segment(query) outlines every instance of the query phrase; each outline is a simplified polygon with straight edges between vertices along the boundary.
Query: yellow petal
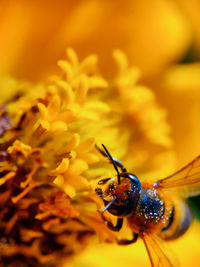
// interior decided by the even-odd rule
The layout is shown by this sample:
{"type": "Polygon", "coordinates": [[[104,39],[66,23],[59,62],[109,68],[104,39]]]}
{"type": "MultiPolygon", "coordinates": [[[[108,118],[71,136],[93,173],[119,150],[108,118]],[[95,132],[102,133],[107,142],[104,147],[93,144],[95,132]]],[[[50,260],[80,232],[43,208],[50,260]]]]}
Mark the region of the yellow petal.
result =
{"type": "Polygon", "coordinates": [[[95,140],[95,138],[89,138],[81,142],[77,149],[77,151],[82,152],[80,153],[85,153],[89,151],[93,148],[94,148],[95,140]]]}
{"type": "Polygon", "coordinates": [[[52,175],[61,174],[67,171],[67,170],[69,166],[69,159],[67,158],[63,158],[61,162],[55,170],[50,171],[49,175],[52,175]]]}
{"type": "Polygon", "coordinates": [[[75,197],[76,193],[76,192],[75,188],[68,184],[65,184],[63,188],[67,195],[68,195],[72,198],[75,197]]]}
{"type": "Polygon", "coordinates": [[[65,72],[67,81],[70,81],[73,75],[73,72],[70,64],[67,62],[63,60],[59,60],[58,63],[57,63],[60,68],[65,72]]]}
{"type": "Polygon", "coordinates": [[[63,187],[64,183],[64,179],[62,175],[57,175],[53,182],[54,183],[60,187],[63,187]]]}
{"type": "Polygon", "coordinates": [[[74,175],[76,174],[76,175],[80,174],[87,169],[88,169],[88,165],[84,160],[78,159],[74,159],[76,160],[72,160],[74,161],[70,163],[69,168],[69,172],[74,175]]]}
{"type": "Polygon", "coordinates": [[[57,131],[67,131],[67,124],[65,122],[61,121],[56,121],[52,123],[51,126],[51,131],[54,131],[52,132],[57,131]]]}
{"type": "Polygon", "coordinates": [[[58,86],[62,88],[63,90],[64,88],[65,98],[63,100],[67,103],[72,103],[74,99],[74,93],[70,85],[64,81],[60,80],[56,82],[58,86]]]}
{"type": "Polygon", "coordinates": [[[53,120],[59,111],[60,107],[60,103],[61,101],[59,96],[57,95],[55,95],[50,102],[48,106],[48,116],[50,120],[53,120]]]}
{"type": "Polygon", "coordinates": [[[87,94],[88,90],[88,85],[86,76],[82,75],[81,76],[79,82],[79,86],[78,84],[75,92],[75,100],[77,103],[81,103],[85,98],[87,94]]]}
{"type": "Polygon", "coordinates": [[[40,114],[42,120],[44,120],[48,118],[48,111],[44,104],[40,103],[38,103],[38,107],[40,114]]]}
{"type": "Polygon", "coordinates": [[[104,79],[101,77],[96,76],[94,77],[90,77],[88,80],[88,87],[91,89],[102,88],[102,89],[107,87],[108,85],[108,84],[105,79],[104,79]]]}
{"type": "Polygon", "coordinates": [[[80,65],[80,72],[87,73],[93,72],[96,68],[96,65],[98,60],[96,55],[95,54],[91,54],[91,55],[85,58],[80,65]]]}
{"type": "Polygon", "coordinates": [[[77,67],[79,62],[78,59],[78,57],[74,50],[72,48],[68,48],[66,51],[67,56],[69,60],[73,67],[77,67]]]}

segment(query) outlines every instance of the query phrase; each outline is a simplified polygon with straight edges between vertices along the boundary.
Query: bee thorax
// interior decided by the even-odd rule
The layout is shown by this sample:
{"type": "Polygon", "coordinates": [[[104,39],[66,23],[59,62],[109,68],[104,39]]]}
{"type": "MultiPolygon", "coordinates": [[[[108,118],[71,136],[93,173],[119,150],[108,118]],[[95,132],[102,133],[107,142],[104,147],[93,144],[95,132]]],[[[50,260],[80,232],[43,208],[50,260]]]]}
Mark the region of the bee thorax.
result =
{"type": "Polygon", "coordinates": [[[152,222],[156,223],[161,220],[164,214],[165,206],[163,201],[159,196],[156,191],[157,190],[149,189],[144,189],[142,193],[139,201],[138,204],[137,212],[141,218],[142,218],[147,222],[152,222]]]}

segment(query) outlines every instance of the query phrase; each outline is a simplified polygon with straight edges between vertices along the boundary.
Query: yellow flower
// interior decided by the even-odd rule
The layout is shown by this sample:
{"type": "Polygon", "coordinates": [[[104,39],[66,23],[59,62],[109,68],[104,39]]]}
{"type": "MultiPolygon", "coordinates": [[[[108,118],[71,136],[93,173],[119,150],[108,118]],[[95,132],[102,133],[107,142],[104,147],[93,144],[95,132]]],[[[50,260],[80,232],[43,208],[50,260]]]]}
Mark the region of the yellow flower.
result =
{"type": "Polygon", "coordinates": [[[3,88],[1,92],[1,137],[0,141],[1,153],[0,173],[1,207],[0,215],[3,234],[1,238],[1,255],[3,264],[19,264],[41,266],[51,264],[55,266],[64,263],[93,240],[91,236],[98,236],[102,242],[115,242],[115,236],[106,226],[99,215],[98,210],[102,203],[95,195],[93,185],[100,176],[112,172],[107,163],[102,164],[102,159],[94,145],[105,143],[112,152],[124,160],[125,165],[139,173],[162,173],[173,164],[172,142],[169,136],[169,127],[165,119],[165,113],[159,106],[152,91],[148,88],[138,84],[139,72],[137,68],[129,67],[125,56],[121,51],[115,50],[114,55],[118,70],[113,80],[106,80],[99,74],[96,55],[91,55],[80,62],[77,56],[73,50],[67,49],[68,60],[63,60],[58,62],[63,72],[58,76],[52,76],[50,83],[36,84],[20,83],[7,79],[2,80],[3,88]],[[152,147],[156,148],[157,158],[153,165],[150,160],[153,154],[152,147]],[[141,171],[143,163],[147,167],[141,171]],[[165,163],[162,159],[165,154],[165,163]]]}
{"type": "MultiPolygon", "coordinates": [[[[186,137],[185,132],[180,124],[183,112],[185,117],[198,117],[198,111],[191,106],[186,108],[176,105],[187,101],[189,93],[181,96],[181,102],[178,95],[167,89],[163,88],[164,81],[159,82],[162,71],[170,68],[171,64],[177,62],[184,57],[191,45],[195,50],[194,56],[198,59],[199,5],[195,0],[189,1],[181,0],[175,1],[156,0],[152,2],[148,0],[140,1],[112,1],[98,0],[92,1],[88,0],[68,1],[49,1],[41,0],[31,1],[17,0],[13,2],[5,0],[1,1],[0,36],[4,41],[0,43],[0,75],[10,75],[25,80],[44,80],[53,70],[57,73],[56,63],[58,59],[63,57],[66,46],[74,47],[82,59],[93,51],[100,57],[100,66],[105,77],[113,77],[114,68],[110,58],[113,48],[118,47],[126,53],[131,63],[142,69],[141,76],[145,84],[150,85],[157,95],[159,103],[163,103],[169,112],[169,118],[173,122],[172,127],[176,142],[180,142],[178,149],[178,165],[180,166],[190,160],[197,152],[187,154],[187,150],[193,150],[194,145],[190,144],[189,140],[198,140],[199,136],[197,123],[193,120],[192,127],[186,137]],[[184,147],[185,138],[189,139],[184,147]],[[186,159],[182,157],[188,155],[186,159]]],[[[11,91],[14,86],[15,81],[9,81],[11,91]]]]}
{"type": "MultiPolygon", "coordinates": [[[[97,211],[103,204],[93,192],[94,185],[101,176],[113,175],[113,170],[95,149],[95,145],[105,144],[114,156],[122,160],[128,169],[143,178],[162,177],[174,171],[176,153],[180,168],[199,153],[199,85],[199,64],[176,65],[192,45],[192,60],[199,60],[199,4],[194,0],[190,1],[180,0],[176,2],[159,0],[151,1],[122,1],[88,0],[68,1],[20,0],[12,1],[2,0],[0,12],[0,59],[0,210],[0,250],[0,260],[6,266],[56,266],[65,263],[69,266],[110,266],[133,265],[144,266],[150,263],[142,242],[124,248],[104,242],[115,242],[116,235],[109,231],[102,221],[97,211]],[[82,59],[93,52],[95,53],[80,62],[73,50],[67,50],[68,60],[58,61],[62,74],[56,67],[57,60],[63,57],[66,46],[73,46],[82,59]],[[110,55],[115,47],[120,47],[128,56],[131,68],[124,54],[118,50],[114,51],[113,56],[116,64],[112,63],[110,55]],[[77,253],[90,246],[79,259],[77,253]],[[45,83],[51,72],[56,74],[45,83]],[[76,259],[73,264],[70,259],[76,255],[76,259]],[[165,119],[168,113],[170,125],[165,119]],[[97,245],[99,239],[103,244],[97,245]],[[100,60],[97,65],[97,54],[100,60]],[[173,140],[170,136],[171,128],[173,140]]],[[[182,266],[199,265],[198,245],[199,234],[199,225],[196,221],[187,234],[171,244],[182,266]]]]}

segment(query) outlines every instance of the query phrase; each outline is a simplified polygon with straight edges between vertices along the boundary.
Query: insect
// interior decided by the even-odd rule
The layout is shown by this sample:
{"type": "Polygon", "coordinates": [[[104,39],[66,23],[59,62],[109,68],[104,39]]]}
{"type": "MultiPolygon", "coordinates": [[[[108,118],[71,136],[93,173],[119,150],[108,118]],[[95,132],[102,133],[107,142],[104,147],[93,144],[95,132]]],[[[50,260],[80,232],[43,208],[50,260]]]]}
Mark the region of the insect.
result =
{"type": "Polygon", "coordinates": [[[133,236],[131,240],[124,239],[118,240],[118,244],[123,245],[127,245],[136,242],[138,237],[142,238],[152,265],[153,266],[174,266],[171,260],[163,246],[163,240],[170,240],[175,239],[184,234],[190,225],[193,219],[193,213],[183,198],[196,195],[200,193],[200,155],[187,165],[175,173],[163,179],[151,183],[145,182],[141,183],[137,176],[128,172],[121,162],[112,156],[103,144],[103,150],[96,146],[100,153],[110,161],[115,169],[117,176],[99,180],[98,185],[95,191],[102,199],[105,206],[101,213],[104,220],[110,230],[119,232],[122,227],[124,219],[126,219],[131,230],[132,230],[133,236]],[[102,214],[106,211],[117,217],[117,221],[115,225],[102,214]]]}

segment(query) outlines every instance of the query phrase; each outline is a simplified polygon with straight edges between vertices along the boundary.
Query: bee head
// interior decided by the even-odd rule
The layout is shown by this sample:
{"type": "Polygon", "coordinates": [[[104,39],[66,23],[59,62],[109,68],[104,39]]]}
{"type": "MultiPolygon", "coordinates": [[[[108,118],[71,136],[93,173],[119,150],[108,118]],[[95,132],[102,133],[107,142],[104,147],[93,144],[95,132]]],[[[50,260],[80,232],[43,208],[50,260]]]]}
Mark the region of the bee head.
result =
{"type": "Polygon", "coordinates": [[[112,214],[116,216],[126,216],[133,212],[135,210],[137,202],[138,201],[141,188],[141,184],[138,178],[134,175],[130,173],[129,173],[124,172],[120,173],[120,184],[119,181],[119,177],[115,178],[110,178],[102,179],[98,182],[98,186],[95,190],[98,195],[103,199],[105,207],[102,211],[103,213],[106,209],[107,210],[112,214]]]}

